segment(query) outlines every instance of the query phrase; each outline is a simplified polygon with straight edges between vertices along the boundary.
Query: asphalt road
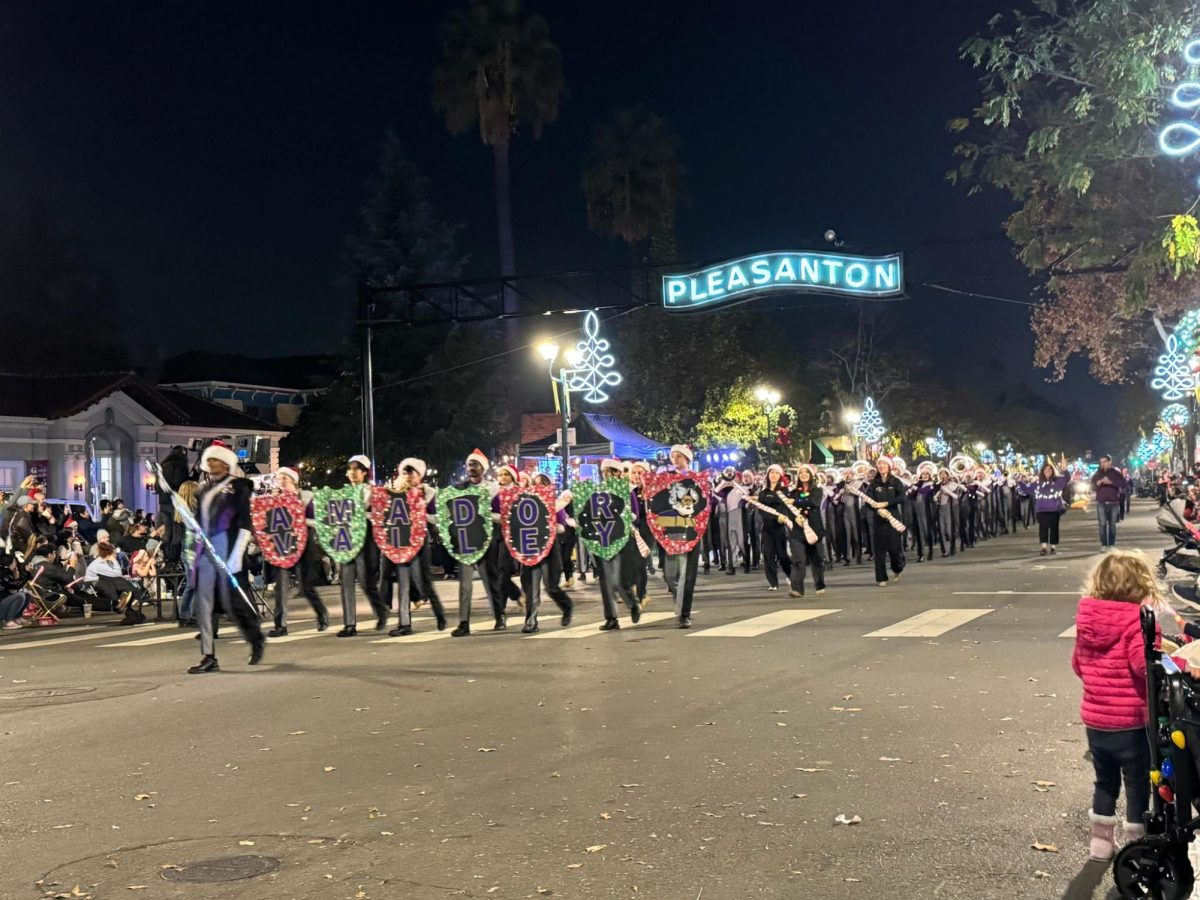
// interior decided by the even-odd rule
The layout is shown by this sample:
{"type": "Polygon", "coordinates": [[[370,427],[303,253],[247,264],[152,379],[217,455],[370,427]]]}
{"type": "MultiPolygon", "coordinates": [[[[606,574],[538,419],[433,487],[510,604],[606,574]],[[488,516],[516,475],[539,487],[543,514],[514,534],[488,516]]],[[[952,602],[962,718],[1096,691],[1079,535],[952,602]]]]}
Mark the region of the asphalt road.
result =
{"type": "MultiPolygon", "coordinates": [[[[538,637],[481,631],[464,640],[438,637],[427,609],[416,614],[417,637],[385,642],[374,631],[343,641],[294,621],[291,641],[270,643],[262,667],[245,666],[246,645],[221,639],[221,674],[188,676],[196,643],[173,627],[31,629],[0,635],[0,897],[259,898],[636,897],[696,900],[754,897],[873,898],[1058,898],[1085,859],[1091,771],[1078,714],[1079,687],[1069,665],[1076,590],[1097,548],[1093,515],[1072,512],[1058,557],[1038,558],[1035,532],[994,539],[956,558],[911,565],[899,584],[878,589],[869,566],[833,571],[824,597],[767,593],[761,574],[700,577],[692,632],[659,620],[602,634],[596,589],[576,590],[581,610],[567,640],[549,614],[538,637]],[[167,880],[204,874],[187,864],[239,855],[275,870],[248,880],[199,884],[167,880]]],[[[1162,548],[1150,505],[1139,505],[1118,534],[1122,546],[1162,548]]],[[[649,614],[669,611],[665,591],[656,583],[649,614]]]]}

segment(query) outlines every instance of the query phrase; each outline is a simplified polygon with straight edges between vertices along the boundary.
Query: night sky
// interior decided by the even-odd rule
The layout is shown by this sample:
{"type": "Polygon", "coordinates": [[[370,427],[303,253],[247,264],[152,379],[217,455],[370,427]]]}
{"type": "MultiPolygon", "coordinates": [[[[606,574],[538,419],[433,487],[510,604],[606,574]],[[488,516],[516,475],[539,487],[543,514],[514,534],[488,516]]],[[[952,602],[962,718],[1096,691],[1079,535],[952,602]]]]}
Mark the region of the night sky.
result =
{"type": "MultiPolygon", "coordinates": [[[[439,56],[437,29],[448,2],[364,2],[349,3],[203,3],[7,2],[0,10],[0,214],[13,215],[37,203],[112,268],[118,284],[126,333],[135,347],[159,336],[164,350],[226,349],[263,355],[328,350],[333,327],[349,322],[353,292],[338,279],[342,239],[354,228],[385,130],[392,126],[433,183],[435,203],[446,218],[463,223],[471,276],[496,273],[491,156],[473,133],[451,138],[429,104],[430,74],[439,56]],[[179,325],[185,309],[204,330],[179,325]]],[[[1026,307],[942,294],[917,285],[929,281],[1025,301],[1030,288],[999,229],[1007,206],[998,194],[969,198],[942,178],[953,162],[946,119],[969,114],[979,98],[974,72],[957,58],[957,46],[1005,4],[991,0],[867,0],[853,4],[777,2],[535,2],[563,53],[569,96],[539,142],[521,132],[512,155],[518,270],[532,273],[625,263],[626,248],[589,234],[580,185],[580,165],[595,123],[613,108],[641,103],[665,116],[678,136],[691,202],[679,215],[681,252],[690,259],[715,259],[758,250],[820,247],[826,227],[867,250],[905,250],[911,291],[903,315],[931,326],[943,376],[982,381],[996,358],[1010,381],[1026,380],[1058,403],[1094,407],[1105,398],[1078,364],[1062,385],[1040,385],[1045,374],[1032,369],[1026,307]]],[[[1088,410],[1087,426],[1103,433],[1103,417],[1088,410]]]]}

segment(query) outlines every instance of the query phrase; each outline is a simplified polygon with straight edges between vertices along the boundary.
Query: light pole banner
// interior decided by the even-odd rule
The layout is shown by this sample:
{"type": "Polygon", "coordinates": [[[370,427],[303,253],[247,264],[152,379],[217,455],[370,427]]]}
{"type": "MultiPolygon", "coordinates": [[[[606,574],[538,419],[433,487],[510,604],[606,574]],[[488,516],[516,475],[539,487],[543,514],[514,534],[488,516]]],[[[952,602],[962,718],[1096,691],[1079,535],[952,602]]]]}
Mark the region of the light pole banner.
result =
{"type": "Polygon", "coordinates": [[[902,296],[904,291],[903,260],[900,253],[879,257],[852,256],[843,254],[800,251],[784,251],[752,255],[710,266],[691,273],[663,276],[662,298],[664,309],[685,311],[745,301],[768,292],[782,291],[835,294],[850,297],[883,299],[902,296]]]}

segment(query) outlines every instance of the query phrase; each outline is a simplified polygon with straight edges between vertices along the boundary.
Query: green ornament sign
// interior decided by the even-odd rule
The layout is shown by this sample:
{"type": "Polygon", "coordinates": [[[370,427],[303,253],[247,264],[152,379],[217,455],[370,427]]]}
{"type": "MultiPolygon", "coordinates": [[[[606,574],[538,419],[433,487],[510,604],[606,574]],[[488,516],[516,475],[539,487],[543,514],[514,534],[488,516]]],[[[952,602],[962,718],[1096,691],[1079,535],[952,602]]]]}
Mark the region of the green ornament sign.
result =
{"type": "Polygon", "coordinates": [[[459,563],[465,565],[474,565],[484,556],[490,543],[494,528],[491,505],[491,492],[485,485],[469,485],[463,488],[447,487],[442,489],[437,496],[437,525],[448,553],[459,563]]]}
{"type": "Polygon", "coordinates": [[[572,492],[574,500],[578,536],[590,552],[602,559],[609,560],[619,554],[632,535],[633,521],[630,506],[631,487],[628,478],[604,478],[599,484],[585,480],[574,485],[572,492]]]}
{"type": "Polygon", "coordinates": [[[346,484],[339,488],[320,488],[315,491],[313,498],[315,529],[319,544],[336,563],[343,564],[353,561],[362,547],[367,533],[370,501],[370,487],[366,485],[354,485],[346,484]]]}

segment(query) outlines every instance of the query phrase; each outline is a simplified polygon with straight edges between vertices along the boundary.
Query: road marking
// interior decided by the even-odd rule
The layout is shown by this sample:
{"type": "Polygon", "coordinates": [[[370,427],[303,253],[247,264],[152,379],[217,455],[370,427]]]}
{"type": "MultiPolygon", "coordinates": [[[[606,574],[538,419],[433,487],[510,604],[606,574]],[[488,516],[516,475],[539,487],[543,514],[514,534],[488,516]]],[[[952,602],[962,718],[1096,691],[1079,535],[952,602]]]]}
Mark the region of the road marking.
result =
{"type": "Polygon", "coordinates": [[[1075,624],[1058,635],[1059,638],[1070,638],[1074,639],[1077,635],[1076,628],[1075,624]]]}
{"type": "Polygon", "coordinates": [[[693,633],[688,636],[703,637],[756,637],[763,634],[841,611],[837,609],[785,609],[693,633]]]}
{"type": "Polygon", "coordinates": [[[1024,596],[1079,596],[1079,591],[1028,591],[1001,590],[997,591],[961,591],[951,592],[955,596],[1011,596],[1015,595],[1024,596]]]}
{"type": "MultiPolygon", "coordinates": [[[[599,634],[599,623],[592,623],[559,630],[545,631],[529,636],[532,639],[575,639],[584,638],[599,634]]],[[[631,628],[637,628],[647,624],[675,618],[674,612],[655,612],[651,613],[643,613],[639,624],[635,626],[627,621],[622,621],[622,629],[631,628]]]]}
{"type": "Polygon", "coordinates": [[[336,633],[328,629],[324,632],[315,630],[295,633],[290,633],[284,636],[267,638],[268,644],[278,644],[310,639],[323,636],[328,636],[336,633]]]}
{"type": "Polygon", "coordinates": [[[438,631],[418,632],[408,636],[399,636],[373,640],[370,642],[374,644],[411,643],[421,643],[433,641],[451,637],[451,631],[448,629],[443,631],[438,631]]]}
{"type": "Polygon", "coordinates": [[[889,638],[894,637],[936,637],[978,618],[994,611],[990,609],[932,609],[885,628],[863,635],[867,637],[889,638]]]}
{"type": "Polygon", "coordinates": [[[137,647],[161,644],[189,639],[194,639],[196,632],[194,629],[181,630],[181,633],[158,637],[154,637],[116,643],[102,644],[101,647],[137,647]]]}
{"type": "MultiPolygon", "coordinates": [[[[53,646],[114,636],[114,626],[100,626],[97,631],[86,634],[80,634],[62,635],[7,644],[0,642],[0,655],[9,650],[23,649],[40,646],[53,646]]],[[[136,628],[138,633],[154,630],[159,630],[178,627],[173,623],[164,623],[136,628]]]]}

